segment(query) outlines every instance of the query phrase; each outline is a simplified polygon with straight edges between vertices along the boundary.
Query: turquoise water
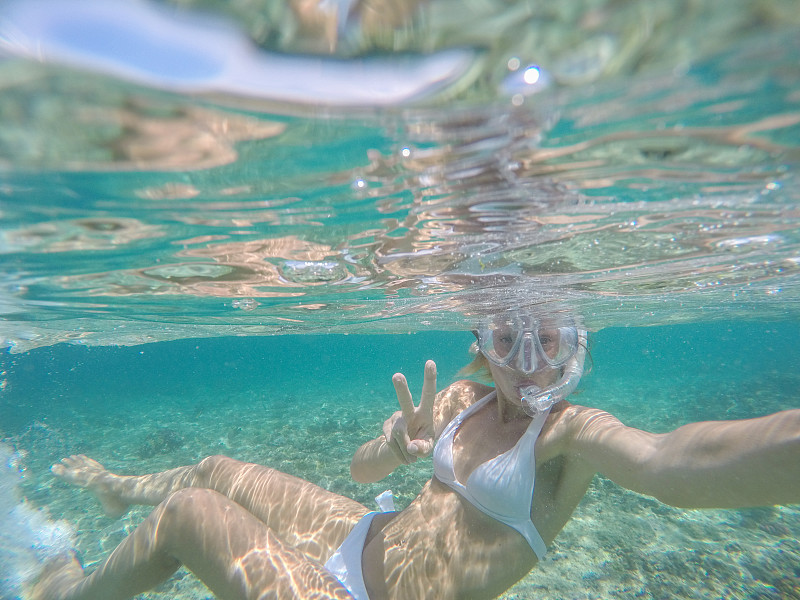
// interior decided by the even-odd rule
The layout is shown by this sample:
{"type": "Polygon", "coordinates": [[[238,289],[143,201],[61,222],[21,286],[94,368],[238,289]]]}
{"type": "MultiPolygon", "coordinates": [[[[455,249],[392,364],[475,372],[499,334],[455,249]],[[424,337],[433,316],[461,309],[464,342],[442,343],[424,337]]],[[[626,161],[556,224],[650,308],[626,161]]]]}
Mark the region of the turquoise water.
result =
{"type": "MultiPolygon", "coordinates": [[[[349,460],[358,445],[378,434],[382,421],[396,409],[390,377],[397,369],[407,374],[412,390],[420,390],[422,361],[430,357],[438,362],[440,387],[452,381],[469,358],[470,333],[439,332],[410,335],[290,336],[177,341],[124,348],[57,346],[2,357],[6,383],[2,398],[3,439],[24,453],[21,489],[30,503],[78,526],[77,546],[87,566],[101,559],[148,514],[142,507],[119,520],[106,519],[90,496],[53,481],[46,468],[65,454],[85,452],[122,474],[161,470],[218,453],[271,465],[373,506],[373,496],[390,487],[400,506],[407,505],[430,475],[429,459],[373,485],[356,485],[349,477],[349,460]]],[[[685,511],[624,490],[598,477],[570,523],[558,538],[546,561],[503,597],[510,599],[543,598],[794,598],[798,589],[800,509],[787,507],[724,511],[685,511]]],[[[592,369],[584,378],[573,401],[609,410],[630,425],[663,432],[696,420],[744,418],[797,407],[798,372],[797,323],[745,322],[605,329],[591,338],[592,369]]],[[[147,598],[205,598],[208,592],[184,572],[147,598]]]]}
{"type": "MultiPolygon", "coordinates": [[[[424,360],[436,359],[443,388],[470,359],[471,328],[484,316],[512,306],[571,313],[590,330],[591,365],[573,401],[609,410],[628,424],[660,433],[694,420],[752,417],[799,406],[800,202],[797,161],[800,154],[800,22],[793,2],[564,3],[551,7],[514,3],[423,3],[406,24],[375,32],[354,11],[334,42],[309,32],[283,3],[182,3],[179,10],[120,4],[115,13],[90,13],[103,4],[0,4],[0,436],[0,456],[11,465],[0,475],[1,513],[74,545],[91,568],[148,514],[139,508],[119,520],[106,519],[90,497],[53,480],[47,467],[65,455],[84,452],[122,474],[166,469],[219,453],[276,467],[372,506],[372,498],[389,486],[404,507],[431,475],[425,460],[375,485],[358,485],[348,477],[351,454],[397,409],[390,378],[400,370],[419,391],[424,360]],[[536,64],[537,83],[525,84],[528,64],[536,64]],[[159,61],[154,45],[181,61],[159,61]]],[[[629,492],[599,476],[543,564],[503,596],[506,600],[553,598],[800,598],[800,512],[797,506],[730,511],[684,511],[629,492]]],[[[145,598],[207,598],[209,593],[183,571],[145,598]]],[[[5,546],[18,565],[35,563],[33,540],[25,547],[5,546]]],[[[25,537],[7,525],[0,540],[25,537]]]]}

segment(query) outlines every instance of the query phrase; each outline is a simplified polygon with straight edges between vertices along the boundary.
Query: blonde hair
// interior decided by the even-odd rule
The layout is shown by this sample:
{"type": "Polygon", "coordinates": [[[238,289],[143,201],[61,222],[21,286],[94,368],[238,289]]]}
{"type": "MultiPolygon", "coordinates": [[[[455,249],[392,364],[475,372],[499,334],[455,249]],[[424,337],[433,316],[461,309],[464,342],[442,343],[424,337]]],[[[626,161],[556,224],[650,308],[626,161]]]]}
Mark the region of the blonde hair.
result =
{"type": "Polygon", "coordinates": [[[474,355],[472,361],[460,369],[458,373],[459,376],[470,377],[486,383],[494,383],[489,366],[488,359],[479,350],[477,341],[472,343],[469,349],[470,354],[474,355]]]}

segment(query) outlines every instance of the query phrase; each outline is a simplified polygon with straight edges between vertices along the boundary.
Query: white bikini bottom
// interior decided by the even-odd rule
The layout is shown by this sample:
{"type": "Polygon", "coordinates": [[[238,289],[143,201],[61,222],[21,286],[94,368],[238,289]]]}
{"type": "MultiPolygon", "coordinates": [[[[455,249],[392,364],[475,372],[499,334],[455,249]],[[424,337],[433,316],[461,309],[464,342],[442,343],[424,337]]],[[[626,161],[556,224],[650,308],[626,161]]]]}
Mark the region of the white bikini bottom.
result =
{"type": "MultiPolygon", "coordinates": [[[[339,580],[355,600],[369,600],[363,578],[362,567],[362,556],[367,534],[373,519],[381,512],[370,512],[361,518],[342,543],[324,565],[326,569],[339,580]]],[[[378,496],[376,500],[382,512],[392,512],[395,510],[391,491],[387,490],[378,496]]]]}
{"type": "Polygon", "coordinates": [[[369,600],[364,582],[361,563],[364,544],[372,521],[379,512],[370,512],[361,518],[343,542],[325,564],[325,568],[341,582],[355,600],[369,600]]]}

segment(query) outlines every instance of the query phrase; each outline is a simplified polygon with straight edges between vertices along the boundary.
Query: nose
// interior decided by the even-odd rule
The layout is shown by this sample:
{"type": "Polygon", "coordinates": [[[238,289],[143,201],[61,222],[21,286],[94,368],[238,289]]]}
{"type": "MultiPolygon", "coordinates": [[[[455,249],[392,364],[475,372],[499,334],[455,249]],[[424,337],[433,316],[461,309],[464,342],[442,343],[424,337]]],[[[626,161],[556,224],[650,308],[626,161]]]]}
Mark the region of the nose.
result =
{"type": "Polygon", "coordinates": [[[521,371],[528,374],[532,373],[536,370],[537,364],[535,347],[533,341],[531,333],[526,332],[523,337],[519,351],[518,364],[521,371]]]}

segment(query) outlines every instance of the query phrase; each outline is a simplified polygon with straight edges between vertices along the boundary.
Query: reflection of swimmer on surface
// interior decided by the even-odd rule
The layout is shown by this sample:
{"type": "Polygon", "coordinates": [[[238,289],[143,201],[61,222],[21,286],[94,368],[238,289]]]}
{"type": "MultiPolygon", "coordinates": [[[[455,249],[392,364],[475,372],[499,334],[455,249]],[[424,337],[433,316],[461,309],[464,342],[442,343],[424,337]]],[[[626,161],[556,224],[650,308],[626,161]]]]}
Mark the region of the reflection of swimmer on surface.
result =
{"type": "Polygon", "coordinates": [[[625,487],[675,506],[731,508],[800,502],[800,409],[747,420],[692,423],[661,435],[627,427],[608,413],[562,400],[575,388],[584,363],[586,334],[570,321],[518,313],[487,320],[477,332],[479,353],[471,368],[486,367],[496,387],[460,380],[436,395],[436,365],[427,362],[421,401],[415,407],[404,376],[396,374],[393,381],[401,409],[384,422],[383,434],[359,448],[350,469],[357,482],[377,482],[395,469],[432,453],[435,474],[405,511],[375,513],[356,502],[270,468],[212,456],[197,464],[143,476],[117,476],[85,456],[73,456],[52,467],[56,477],[93,491],[109,514],[122,514],[130,504],[157,505],[148,518],[87,578],[75,558],[48,563],[31,598],[128,598],[165,580],[182,564],[194,572],[220,598],[297,598],[416,599],[494,598],[532,569],[568,520],[597,472],[625,487]]]}

